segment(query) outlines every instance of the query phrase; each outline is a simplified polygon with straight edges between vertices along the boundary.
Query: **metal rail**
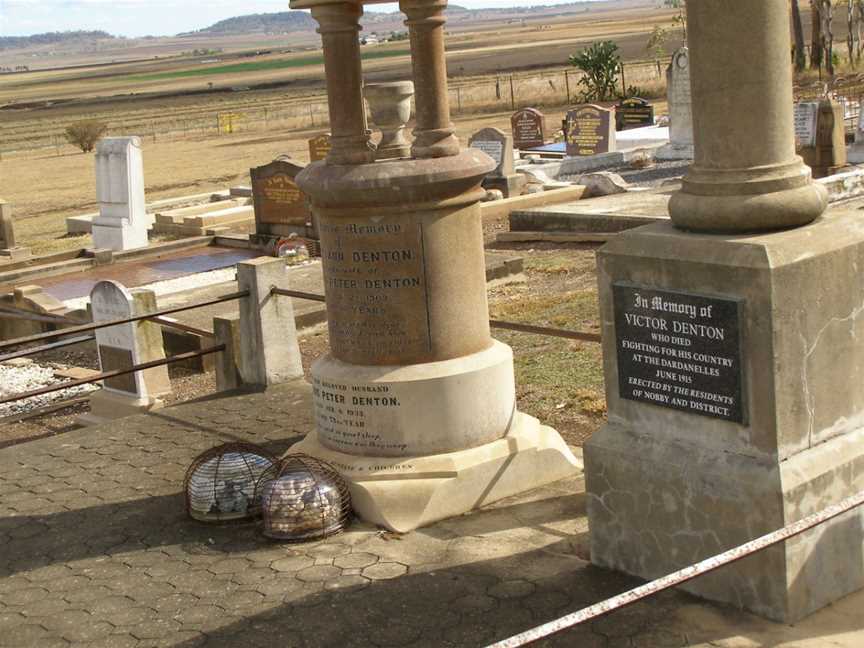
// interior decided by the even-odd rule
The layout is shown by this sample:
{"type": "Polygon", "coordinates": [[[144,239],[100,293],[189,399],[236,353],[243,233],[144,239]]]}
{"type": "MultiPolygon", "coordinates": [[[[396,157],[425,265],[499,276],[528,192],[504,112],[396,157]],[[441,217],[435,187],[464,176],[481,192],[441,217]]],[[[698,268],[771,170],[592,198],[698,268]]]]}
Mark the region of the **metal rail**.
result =
{"type": "Polygon", "coordinates": [[[249,296],[249,291],[239,291],[208,300],[192,304],[159,310],[142,315],[119,319],[100,322],[95,322],[69,327],[56,331],[52,331],[7,341],[0,343],[0,350],[22,344],[30,343],[79,333],[83,333],[113,326],[136,322],[162,316],[240,299],[249,296]]]}
{"type": "Polygon", "coordinates": [[[864,504],[864,490],[834,505],[774,532],[765,535],[750,542],[698,563],[569,615],[560,618],[504,640],[492,644],[487,648],[516,648],[521,647],[611,612],[715,570],[721,567],[747,557],[766,548],[796,536],[864,504]]]}
{"type": "Polygon", "coordinates": [[[109,371],[96,374],[89,378],[75,380],[48,386],[0,399],[0,405],[71,388],[137,372],[144,370],[167,365],[177,362],[195,358],[210,354],[224,351],[226,347],[222,344],[201,350],[179,354],[171,357],[147,362],[135,365],[127,369],[109,371]]]}
{"type": "Polygon", "coordinates": [[[71,346],[95,340],[94,335],[87,335],[68,339],[31,348],[21,350],[5,355],[0,355],[0,363],[10,360],[29,356],[59,348],[71,346]]]}
{"type": "MultiPolygon", "coordinates": [[[[600,334],[582,332],[511,322],[496,320],[489,320],[490,327],[505,330],[563,338],[598,343],[603,342],[600,334]]],[[[272,294],[310,300],[320,302],[325,302],[325,296],[316,294],[277,288],[272,288],[272,294]]]]}

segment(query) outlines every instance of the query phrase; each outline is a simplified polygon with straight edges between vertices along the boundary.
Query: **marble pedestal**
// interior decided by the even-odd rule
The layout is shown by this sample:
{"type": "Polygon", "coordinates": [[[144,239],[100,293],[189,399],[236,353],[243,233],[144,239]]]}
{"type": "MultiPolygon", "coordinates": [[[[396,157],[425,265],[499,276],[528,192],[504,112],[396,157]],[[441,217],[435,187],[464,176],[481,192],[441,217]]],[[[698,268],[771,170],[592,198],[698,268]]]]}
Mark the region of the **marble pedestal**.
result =
{"type": "MultiPolygon", "coordinates": [[[[788,525],[864,489],[864,277],[864,231],[856,214],[835,212],[807,226],[772,234],[731,236],[681,233],[668,224],[655,224],[624,233],[600,251],[598,258],[609,423],[584,446],[592,562],[648,579],[659,577],[788,525]],[[640,384],[656,403],[687,388],[695,373],[708,372],[724,363],[698,354],[700,343],[678,337],[641,347],[636,362],[622,320],[622,301],[615,305],[615,284],[648,295],[649,290],[670,291],[672,301],[705,298],[712,304],[738,302],[738,315],[719,324],[729,336],[734,329],[738,342],[725,347],[733,365],[719,369],[728,388],[740,378],[740,390],[722,416],[696,414],[690,405],[720,402],[710,394],[689,392],[680,409],[621,396],[640,366],[658,367],[653,375],[642,375],[640,384]],[[678,365],[657,364],[674,357],[678,365]]],[[[741,607],[781,622],[794,622],[864,585],[864,513],[859,508],[798,537],[684,585],[693,594],[741,607]]],[[[683,315],[654,312],[671,322],[697,322],[683,315]]]]}

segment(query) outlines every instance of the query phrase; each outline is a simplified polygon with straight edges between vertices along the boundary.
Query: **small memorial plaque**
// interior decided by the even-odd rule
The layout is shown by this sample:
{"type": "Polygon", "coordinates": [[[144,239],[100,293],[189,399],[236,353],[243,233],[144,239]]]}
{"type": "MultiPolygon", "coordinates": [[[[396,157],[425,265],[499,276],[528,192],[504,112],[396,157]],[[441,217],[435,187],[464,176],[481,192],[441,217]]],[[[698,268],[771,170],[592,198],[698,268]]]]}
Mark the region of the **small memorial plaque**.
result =
{"type": "Polygon", "coordinates": [[[616,114],[617,130],[624,130],[654,125],[655,120],[654,111],[654,107],[644,99],[637,97],[632,98],[624,99],[618,104],[616,114]]]}
{"type": "Polygon", "coordinates": [[[613,287],[616,340],[620,397],[684,411],[689,413],[741,423],[746,423],[746,413],[742,401],[743,394],[740,343],[741,300],[661,290],[616,283],[613,287]]]}
{"type": "MultiPolygon", "coordinates": [[[[99,345],[98,352],[102,363],[111,370],[124,370],[129,369],[134,366],[133,354],[131,350],[107,346],[103,345],[99,345]]],[[[135,374],[127,374],[105,379],[104,386],[110,389],[134,395],[137,395],[137,390],[135,374]]]]}
{"type": "Polygon", "coordinates": [[[482,151],[491,157],[496,164],[496,168],[488,174],[488,177],[494,177],[498,178],[510,176],[514,173],[513,150],[512,138],[498,128],[484,128],[472,135],[469,141],[469,147],[482,151]]]}
{"type": "Polygon", "coordinates": [[[277,225],[305,227],[310,218],[310,212],[306,198],[293,179],[304,167],[283,156],[266,165],[249,170],[252,182],[254,210],[257,225],[277,225]]]}
{"type": "Polygon", "coordinates": [[[511,117],[511,127],[513,140],[515,148],[520,150],[540,147],[545,145],[547,139],[545,117],[543,113],[536,109],[532,108],[527,108],[516,112],[511,117]]]}
{"type": "Polygon", "coordinates": [[[794,117],[794,123],[796,148],[811,147],[816,145],[819,106],[819,102],[800,102],[795,104],[794,117]]]}
{"type": "Polygon", "coordinates": [[[568,111],[566,118],[566,152],[569,157],[582,156],[588,156],[615,151],[615,132],[611,111],[595,105],[585,105],[568,111]]]}
{"type": "Polygon", "coordinates": [[[308,140],[308,144],[310,157],[310,162],[315,162],[325,160],[331,149],[331,135],[324,133],[308,140]]]}

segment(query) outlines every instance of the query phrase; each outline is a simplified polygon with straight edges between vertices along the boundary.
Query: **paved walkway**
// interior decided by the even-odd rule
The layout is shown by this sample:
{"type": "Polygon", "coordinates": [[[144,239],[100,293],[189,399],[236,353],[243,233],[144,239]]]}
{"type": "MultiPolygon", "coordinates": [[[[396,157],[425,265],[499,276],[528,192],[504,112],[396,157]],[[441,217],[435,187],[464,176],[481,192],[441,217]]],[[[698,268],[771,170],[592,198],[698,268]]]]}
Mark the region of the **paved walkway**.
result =
{"type": "MultiPolygon", "coordinates": [[[[636,580],[591,567],[584,559],[587,535],[582,482],[576,478],[401,537],[356,522],[348,533],[319,543],[295,545],[268,542],[251,526],[209,527],[186,519],[180,487],[186,467],[197,453],[228,439],[251,440],[281,452],[311,427],[310,387],[299,382],[260,394],[214,399],[0,450],[0,646],[6,648],[248,647],[482,646],[637,585],[636,580]]],[[[784,646],[802,648],[864,645],[864,596],[852,596],[796,627],[779,626],[730,609],[708,605],[682,593],[667,593],[537,645],[548,646],[656,648],[683,646],[784,646]]]]}

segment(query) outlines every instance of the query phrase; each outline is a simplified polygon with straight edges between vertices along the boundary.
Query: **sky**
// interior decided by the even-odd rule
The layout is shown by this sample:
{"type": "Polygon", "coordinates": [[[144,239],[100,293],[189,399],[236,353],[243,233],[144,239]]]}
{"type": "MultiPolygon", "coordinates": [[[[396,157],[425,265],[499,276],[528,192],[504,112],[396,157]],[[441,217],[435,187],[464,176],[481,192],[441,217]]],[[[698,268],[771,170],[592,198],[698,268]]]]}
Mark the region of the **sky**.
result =
{"type": "MultiPolygon", "coordinates": [[[[113,34],[132,37],[147,35],[171,35],[206,27],[220,20],[238,15],[284,11],[288,9],[288,0],[24,0],[0,0],[0,36],[28,35],[43,32],[88,29],[100,29],[113,34]]],[[[454,4],[474,8],[565,4],[574,0],[450,0],[454,4]]],[[[376,11],[396,9],[396,5],[382,4],[375,7],[376,11]]]]}

